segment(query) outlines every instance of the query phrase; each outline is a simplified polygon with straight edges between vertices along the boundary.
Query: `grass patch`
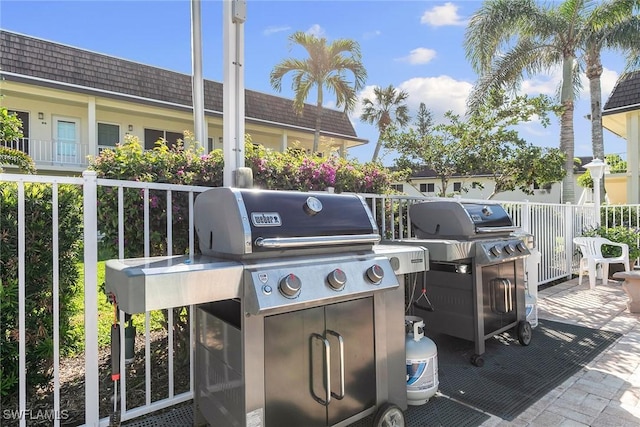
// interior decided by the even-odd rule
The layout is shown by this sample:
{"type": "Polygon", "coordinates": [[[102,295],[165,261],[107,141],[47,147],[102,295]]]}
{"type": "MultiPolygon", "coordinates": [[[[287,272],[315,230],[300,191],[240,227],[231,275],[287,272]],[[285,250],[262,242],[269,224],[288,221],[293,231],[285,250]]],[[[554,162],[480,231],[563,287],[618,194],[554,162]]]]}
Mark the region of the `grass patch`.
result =
{"type": "MultiPolygon", "coordinates": [[[[110,345],[110,332],[115,316],[113,304],[109,302],[107,297],[104,292],[105,274],[105,261],[99,261],[97,265],[98,302],[98,341],[99,347],[104,347],[110,345]]],[[[71,323],[73,330],[73,335],[81,337],[82,342],[78,343],[77,349],[77,353],[84,351],[84,336],[85,330],[84,311],[84,263],[78,263],[77,267],[79,272],[78,285],[78,292],[72,302],[76,314],[71,319],[71,323]]],[[[165,310],[155,310],[150,313],[150,331],[166,330],[165,310]]],[[[136,314],[132,316],[132,322],[139,334],[144,333],[145,325],[145,314],[136,314]]]]}

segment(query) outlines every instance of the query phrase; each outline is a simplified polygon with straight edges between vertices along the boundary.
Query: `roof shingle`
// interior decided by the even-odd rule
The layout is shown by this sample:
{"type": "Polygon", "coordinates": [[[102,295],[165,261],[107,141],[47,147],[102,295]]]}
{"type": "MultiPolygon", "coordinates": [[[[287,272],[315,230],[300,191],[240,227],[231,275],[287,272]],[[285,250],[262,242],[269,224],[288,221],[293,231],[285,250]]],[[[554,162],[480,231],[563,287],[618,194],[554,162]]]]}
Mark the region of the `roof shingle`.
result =
{"type": "MultiPolygon", "coordinates": [[[[101,96],[119,98],[126,95],[153,101],[175,104],[188,108],[192,106],[191,76],[122,59],[7,31],[0,29],[0,74],[7,80],[14,78],[6,73],[78,86],[78,91],[86,92],[99,91],[101,96]]],[[[293,100],[245,89],[245,116],[248,121],[270,122],[275,126],[301,128],[314,131],[317,107],[307,104],[300,116],[293,112],[293,100]]],[[[336,110],[324,108],[321,130],[326,134],[332,134],[350,139],[359,139],[347,114],[336,110]]],[[[221,115],[223,108],[223,98],[222,83],[204,80],[205,109],[221,115]]]]}
{"type": "Polygon", "coordinates": [[[609,98],[604,106],[603,115],[611,114],[619,112],[627,107],[630,109],[640,109],[640,71],[637,71],[629,73],[623,74],[618,80],[609,98]]]}

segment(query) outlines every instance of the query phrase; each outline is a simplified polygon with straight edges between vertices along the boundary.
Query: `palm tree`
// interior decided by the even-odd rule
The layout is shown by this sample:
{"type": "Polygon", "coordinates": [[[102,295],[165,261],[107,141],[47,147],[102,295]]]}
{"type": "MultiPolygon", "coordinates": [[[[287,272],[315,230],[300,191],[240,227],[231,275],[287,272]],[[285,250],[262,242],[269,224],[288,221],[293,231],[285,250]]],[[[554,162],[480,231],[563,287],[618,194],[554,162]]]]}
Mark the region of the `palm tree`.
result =
{"type": "Polygon", "coordinates": [[[363,103],[364,107],[360,119],[367,123],[376,125],[379,132],[378,140],[372,158],[372,162],[376,161],[383,142],[384,134],[391,124],[397,123],[400,127],[404,127],[409,121],[408,108],[405,102],[408,97],[408,93],[397,89],[390,85],[386,88],[374,87],[374,99],[364,98],[363,103]]]}
{"type": "MultiPolygon", "coordinates": [[[[525,76],[548,72],[560,64],[562,68],[560,102],[562,109],[560,120],[560,148],[565,155],[565,177],[562,185],[564,202],[574,200],[573,170],[574,162],[574,99],[579,86],[579,51],[584,49],[591,33],[588,29],[594,18],[597,2],[589,0],[566,0],[554,8],[537,4],[534,0],[488,0],[471,19],[465,37],[466,54],[480,77],[469,99],[469,106],[472,111],[478,107],[492,88],[501,87],[516,88],[525,76]]],[[[631,2],[638,0],[621,0],[631,2]]]]}
{"type": "MultiPolygon", "coordinates": [[[[592,146],[593,158],[605,159],[602,123],[602,105],[601,77],[603,70],[601,59],[601,51],[606,48],[618,49],[628,53],[627,67],[632,67],[638,60],[638,34],[640,34],[640,17],[633,15],[634,7],[640,8],[640,0],[611,0],[594,9],[586,26],[586,39],[584,49],[584,59],[586,76],[589,81],[591,108],[592,146]]],[[[602,201],[604,198],[604,180],[600,180],[600,191],[602,201]]]]}
{"type": "Polygon", "coordinates": [[[356,42],[346,39],[338,39],[328,44],[326,38],[319,38],[313,35],[298,31],[289,37],[290,41],[303,47],[310,57],[303,59],[288,58],[275,65],[270,75],[270,83],[275,90],[281,91],[283,77],[291,71],[293,75],[292,87],[295,92],[293,107],[296,114],[302,114],[305,102],[312,88],[317,87],[316,112],[316,117],[313,147],[313,153],[318,152],[324,97],[324,88],[334,93],[337,99],[336,105],[344,108],[345,112],[352,111],[355,106],[357,98],[357,93],[364,85],[367,75],[366,71],[361,61],[360,45],[356,42]],[[350,82],[347,78],[348,73],[352,74],[354,81],[350,82]]]}

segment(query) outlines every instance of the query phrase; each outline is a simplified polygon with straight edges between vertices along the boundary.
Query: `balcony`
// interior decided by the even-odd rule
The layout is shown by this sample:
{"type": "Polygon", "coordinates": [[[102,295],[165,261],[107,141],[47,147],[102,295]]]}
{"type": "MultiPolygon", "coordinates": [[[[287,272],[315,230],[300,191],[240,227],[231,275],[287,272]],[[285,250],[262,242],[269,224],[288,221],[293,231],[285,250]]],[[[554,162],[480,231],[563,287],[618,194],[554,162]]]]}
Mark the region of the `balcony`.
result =
{"type": "Polygon", "coordinates": [[[58,140],[39,140],[28,138],[22,138],[12,141],[1,141],[0,146],[15,149],[23,152],[29,155],[35,163],[38,169],[58,169],[81,170],[88,166],[89,145],[85,144],[58,140]]]}

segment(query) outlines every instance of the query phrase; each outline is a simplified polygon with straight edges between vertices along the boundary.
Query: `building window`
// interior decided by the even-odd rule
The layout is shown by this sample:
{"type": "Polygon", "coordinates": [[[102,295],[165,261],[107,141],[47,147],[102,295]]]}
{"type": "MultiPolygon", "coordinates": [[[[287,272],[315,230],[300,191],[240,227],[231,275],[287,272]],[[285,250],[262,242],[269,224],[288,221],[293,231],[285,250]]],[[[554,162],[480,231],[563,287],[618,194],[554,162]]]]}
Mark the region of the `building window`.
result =
{"type": "Polygon", "coordinates": [[[420,192],[425,193],[434,193],[435,191],[435,184],[433,183],[422,183],[424,184],[420,184],[420,192]]]}
{"type": "Polygon", "coordinates": [[[120,125],[102,123],[98,123],[98,147],[115,147],[116,144],[120,142],[120,125]]]}
{"type": "Polygon", "coordinates": [[[404,192],[403,189],[403,184],[392,184],[391,187],[394,190],[400,192],[404,192]]]}
{"type": "Polygon", "coordinates": [[[460,192],[462,187],[461,184],[461,182],[454,182],[453,185],[453,191],[456,192],[460,192]]]}
{"type": "Polygon", "coordinates": [[[165,139],[169,147],[176,144],[178,140],[183,140],[183,134],[181,133],[152,129],[144,129],[144,143],[145,149],[150,150],[154,148],[157,141],[161,139],[165,139]]]}
{"type": "Polygon", "coordinates": [[[29,154],[29,113],[27,112],[11,110],[7,110],[9,114],[15,114],[22,122],[22,129],[23,137],[15,141],[2,141],[2,146],[12,148],[24,152],[25,154],[29,154]]]}

